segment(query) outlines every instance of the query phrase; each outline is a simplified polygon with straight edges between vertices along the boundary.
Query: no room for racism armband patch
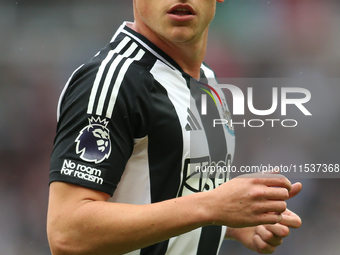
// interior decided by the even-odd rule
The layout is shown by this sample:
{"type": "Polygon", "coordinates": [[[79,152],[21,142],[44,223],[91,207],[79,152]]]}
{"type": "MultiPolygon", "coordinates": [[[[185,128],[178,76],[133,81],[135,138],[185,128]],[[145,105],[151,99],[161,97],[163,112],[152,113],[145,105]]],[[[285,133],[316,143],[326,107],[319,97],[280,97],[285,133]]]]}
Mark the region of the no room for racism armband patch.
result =
{"type": "Polygon", "coordinates": [[[105,170],[104,169],[100,169],[85,165],[85,164],[71,160],[65,159],[62,166],[60,173],[64,175],[80,179],[94,183],[101,185],[103,184],[105,174],[105,170]]]}

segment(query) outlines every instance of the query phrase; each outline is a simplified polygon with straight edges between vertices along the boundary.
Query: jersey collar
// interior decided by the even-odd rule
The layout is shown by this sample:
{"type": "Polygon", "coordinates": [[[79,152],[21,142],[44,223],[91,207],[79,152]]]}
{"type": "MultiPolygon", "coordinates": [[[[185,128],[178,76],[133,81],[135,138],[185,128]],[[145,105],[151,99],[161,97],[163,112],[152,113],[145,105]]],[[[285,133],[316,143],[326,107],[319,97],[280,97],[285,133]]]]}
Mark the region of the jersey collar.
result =
{"type": "Polygon", "coordinates": [[[148,51],[171,68],[175,70],[176,69],[181,72],[184,77],[185,75],[185,78],[192,78],[189,74],[185,73],[181,67],[172,58],[153,43],[148,39],[144,36],[137,32],[132,29],[127,25],[130,22],[125,21],[121,26],[113,37],[111,41],[111,42],[121,33],[123,33],[127,35],[133,39],[148,51]]]}

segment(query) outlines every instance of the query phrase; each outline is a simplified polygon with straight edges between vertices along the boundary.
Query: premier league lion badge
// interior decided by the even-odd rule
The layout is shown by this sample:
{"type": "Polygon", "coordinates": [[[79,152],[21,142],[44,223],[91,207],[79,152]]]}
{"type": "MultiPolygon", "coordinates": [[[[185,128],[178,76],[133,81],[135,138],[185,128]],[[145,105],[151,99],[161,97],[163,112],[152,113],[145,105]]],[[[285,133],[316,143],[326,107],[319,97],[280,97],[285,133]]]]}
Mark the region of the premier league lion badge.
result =
{"type": "Polygon", "coordinates": [[[80,158],[85,161],[90,162],[99,163],[108,158],[111,152],[111,144],[108,127],[106,127],[108,123],[107,119],[102,120],[98,117],[96,120],[93,116],[89,120],[89,125],[82,129],[79,134],[75,141],[76,143],[76,153],[80,154],[80,158]]]}

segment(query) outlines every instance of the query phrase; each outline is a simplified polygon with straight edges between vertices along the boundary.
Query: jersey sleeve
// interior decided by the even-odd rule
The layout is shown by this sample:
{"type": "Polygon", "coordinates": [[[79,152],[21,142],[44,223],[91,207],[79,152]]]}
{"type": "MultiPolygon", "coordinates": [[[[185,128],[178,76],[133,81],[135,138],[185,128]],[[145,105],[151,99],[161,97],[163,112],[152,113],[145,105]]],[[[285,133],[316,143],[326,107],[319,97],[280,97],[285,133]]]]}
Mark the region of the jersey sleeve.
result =
{"type": "Polygon", "coordinates": [[[112,196],[123,174],[126,164],[132,153],[135,139],[140,138],[146,135],[151,116],[148,104],[148,93],[141,84],[142,71],[132,65],[125,73],[117,72],[109,78],[105,70],[101,73],[102,59],[99,63],[91,62],[83,66],[72,75],[60,99],[59,106],[59,117],[53,151],[51,156],[50,173],[50,182],[59,181],[74,184],[104,192],[112,196]]]}

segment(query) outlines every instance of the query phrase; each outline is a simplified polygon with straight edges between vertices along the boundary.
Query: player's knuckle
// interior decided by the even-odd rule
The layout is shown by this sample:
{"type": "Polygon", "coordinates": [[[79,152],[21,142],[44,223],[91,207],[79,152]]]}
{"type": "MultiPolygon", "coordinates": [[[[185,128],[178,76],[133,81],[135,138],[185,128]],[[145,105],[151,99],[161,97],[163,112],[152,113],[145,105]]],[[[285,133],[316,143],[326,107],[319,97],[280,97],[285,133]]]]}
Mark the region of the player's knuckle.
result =
{"type": "Polygon", "coordinates": [[[265,242],[262,242],[258,244],[258,247],[262,253],[262,254],[268,250],[270,249],[269,244],[265,242]]]}
{"type": "Polygon", "coordinates": [[[262,178],[252,178],[251,181],[253,184],[261,184],[263,182],[262,178]]]}
{"type": "Polygon", "coordinates": [[[263,199],[266,195],[266,191],[264,189],[258,188],[253,188],[249,193],[251,197],[252,197],[259,200],[263,199]]]}
{"type": "Polygon", "coordinates": [[[285,177],[283,175],[282,177],[278,179],[278,183],[279,181],[280,186],[285,187],[290,187],[291,185],[290,181],[285,177]]]}
{"type": "Polygon", "coordinates": [[[279,203],[278,201],[276,208],[277,208],[277,212],[282,213],[285,211],[286,211],[287,207],[287,203],[284,201],[280,201],[279,203]]]}
{"type": "Polygon", "coordinates": [[[274,234],[272,232],[268,231],[266,231],[263,235],[263,240],[265,241],[269,241],[273,239],[274,238],[274,234]]]}
{"type": "Polygon", "coordinates": [[[283,195],[283,199],[286,200],[289,198],[289,194],[288,190],[284,189],[283,195]]]}
{"type": "Polygon", "coordinates": [[[279,239],[276,241],[275,247],[282,245],[283,241],[283,237],[279,239]]]}
{"type": "MultiPolygon", "coordinates": [[[[288,227],[284,226],[280,229],[279,235],[280,234],[281,237],[287,237],[290,233],[290,229],[288,227]]],[[[281,240],[281,244],[282,242],[284,240],[281,240]]]]}
{"type": "Polygon", "coordinates": [[[260,224],[264,225],[267,224],[273,224],[277,223],[277,221],[272,215],[268,214],[262,214],[257,217],[257,223],[260,224]]]}

